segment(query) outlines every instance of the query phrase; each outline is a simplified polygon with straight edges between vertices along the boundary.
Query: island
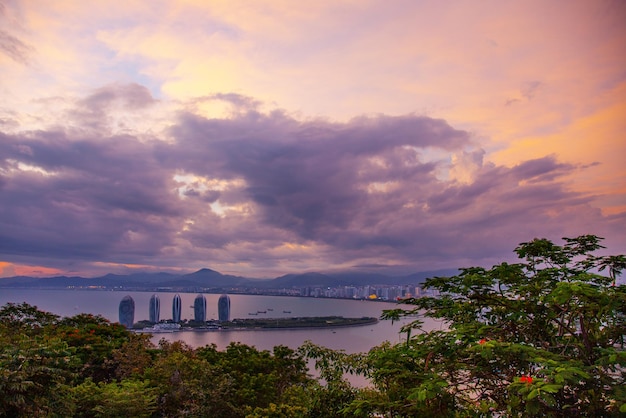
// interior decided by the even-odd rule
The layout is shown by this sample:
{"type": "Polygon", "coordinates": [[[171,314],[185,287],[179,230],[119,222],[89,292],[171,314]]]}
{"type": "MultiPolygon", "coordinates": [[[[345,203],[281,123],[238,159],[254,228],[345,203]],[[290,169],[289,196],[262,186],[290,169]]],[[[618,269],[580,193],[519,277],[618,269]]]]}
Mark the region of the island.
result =
{"type": "Polygon", "coordinates": [[[359,326],[369,325],[377,323],[379,319],[372,317],[348,318],[340,316],[325,316],[323,317],[302,317],[280,318],[256,318],[234,319],[230,321],[208,321],[204,322],[188,321],[183,324],[164,322],[154,324],[147,321],[141,321],[134,324],[133,330],[137,332],[148,333],[156,333],[186,331],[217,331],[240,330],[284,329],[321,328],[359,326]]]}

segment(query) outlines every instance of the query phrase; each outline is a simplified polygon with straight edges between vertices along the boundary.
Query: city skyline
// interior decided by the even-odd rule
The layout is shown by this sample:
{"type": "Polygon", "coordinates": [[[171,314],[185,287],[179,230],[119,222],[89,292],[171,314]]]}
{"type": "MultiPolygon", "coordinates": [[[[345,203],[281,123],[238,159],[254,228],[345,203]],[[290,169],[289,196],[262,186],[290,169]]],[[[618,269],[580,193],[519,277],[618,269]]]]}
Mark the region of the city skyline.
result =
{"type": "Polygon", "coordinates": [[[450,4],[433,0],[385,2],[377,0],[302,3],[264,0],[256,2],[140,1],[89,3],[67,0],[41,3],[19,0],[0,1],[0,277],[97,276],[141,272],[191,273],[205,266],[225,274],[267,278],[291,273],[353,271],[393,274],[495,264],[516,259],[513,249],[520,243],[544,237],[562,245],[561,238],[593,233],[605,238],[606,254],[626,254],[626,72],[626,3],[607,0],[559,2],[531,1],[461,1],[450,4]]]}

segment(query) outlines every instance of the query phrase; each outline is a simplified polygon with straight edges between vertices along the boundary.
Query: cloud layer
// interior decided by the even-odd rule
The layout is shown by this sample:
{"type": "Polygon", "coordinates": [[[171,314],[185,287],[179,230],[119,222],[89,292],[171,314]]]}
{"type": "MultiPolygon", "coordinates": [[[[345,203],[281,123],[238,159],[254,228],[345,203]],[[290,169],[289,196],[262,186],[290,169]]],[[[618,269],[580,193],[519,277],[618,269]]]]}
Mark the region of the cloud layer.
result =
{"type": "Polygon", "coordinates": [[[74,273],[89,275],[140,269],[186,271],[202,267],[255,276],[271,276],[293,271],[368,267],[397,272],[493,263],[510,256],[515,245],[538,236],[554,239],[588,233],[604,236],[611,253],[626,253],[625,215],[626,211],[626,117],[626,7],[622,2],[571,0],[567,8],[541,0],[514,2],[432,1],[285,2],[281,0],[210,2],[192,0],[103,2],[0,0],[0,275],[74,273]]]}
{"type": "Polygon", "coordinates": [[[58,128],[0,136],[0,191],[3,203],[0,209],[0,253],[10,262],[43,263],[49,267],[84,269],[99,262],[113,269],[115,265],[147,265],[162,269],[210,267],[229,272],[253,275],[269,275],[290,271],[378,265],[395,272],[456,266],[470,262],[488,262],[508,255],[516,244],[536,236],[557,237],[590,232],[618,237],[624,235],[624,216],[606,217],[590,205],[591,196],[571,191],[560,179],[585,168],[549,156],[527,161],[510,168],[482,163],[482,150],[466,151],[474,147],[471,135],[441,120],[417,115],[359,117],[343,123],[319,119],[299,120],[280,110],[264,113],[257,110],[252,99],[232,94],[212,98],[232,105],[230,118],[209,118],[180,109],[173,124],[158,137],[116,133],[116,111],[134,113],[157,103],[142,86],[113,84],[96,89],[90,96],[78,99],[66,114],[68,125],[83,129],[58,128]]]}

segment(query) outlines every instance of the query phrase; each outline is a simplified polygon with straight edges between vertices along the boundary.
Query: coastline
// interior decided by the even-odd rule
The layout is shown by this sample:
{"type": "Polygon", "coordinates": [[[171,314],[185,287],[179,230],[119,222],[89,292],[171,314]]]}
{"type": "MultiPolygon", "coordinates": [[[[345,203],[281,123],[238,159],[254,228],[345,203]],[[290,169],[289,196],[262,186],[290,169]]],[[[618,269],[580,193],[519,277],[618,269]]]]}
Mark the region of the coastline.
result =
{"type": "Polygon", "coordinates": [[[171,328],[171,327],[154,329],[149,327],[134,329],[130,330],[137,333],[153,334],[187,332],[217,332],[240,331],[262,331],[285,330],[329,329],[364,326],[377,324],[379,320],[373,317],[350,318],[336,317],[295,317],[293,318],[275,318],[253,319],[236,319],[227,322],[225,326],[217,325],[207,326],[171,328]],[[275,321],[277,323],[267,323],[275,321]]]}

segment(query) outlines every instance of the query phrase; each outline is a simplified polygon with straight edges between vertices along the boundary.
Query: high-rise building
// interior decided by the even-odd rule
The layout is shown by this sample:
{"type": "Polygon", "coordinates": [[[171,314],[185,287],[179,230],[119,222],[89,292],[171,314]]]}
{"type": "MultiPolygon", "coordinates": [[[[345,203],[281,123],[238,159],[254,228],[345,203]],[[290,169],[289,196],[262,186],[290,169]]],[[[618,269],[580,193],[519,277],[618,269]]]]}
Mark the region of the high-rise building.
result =
{"type": "Polygon", "coordinates": [[[207,305],[206,298],[202,294],[198,294],[194,301],[194,320],[197,322],[204,322],[206,319],[207,305]]]}
{"type": "Polygon", "coordinates": [[[230,299],[228,295],[224,294],[219,297],[218,302],[218,317],[219,321],[229,321],[230,317],[230,299]]]}
{"type": "Polygon", "coordinates": [[[132,297],[127,295],[121,301],[119,307],[119,323],[123,325],[128,328],[132,328],[134,321],[135,305],[134,301],[132,297]]]}
{"type": "Polygon", "coordinates": [[[181,299],[179,293],[174,296],[172,307],[172,314],[173,322],[178,324],[181,320],[181,314],[182,304],[181,299]]]}
{"type": "Polygon", "coordinates": [[[150,322],[154,323],[158,323],[160,318],[160,301],[159,297],[155,294],[150,298],[149,305],[149,318],[150,322]]]}

